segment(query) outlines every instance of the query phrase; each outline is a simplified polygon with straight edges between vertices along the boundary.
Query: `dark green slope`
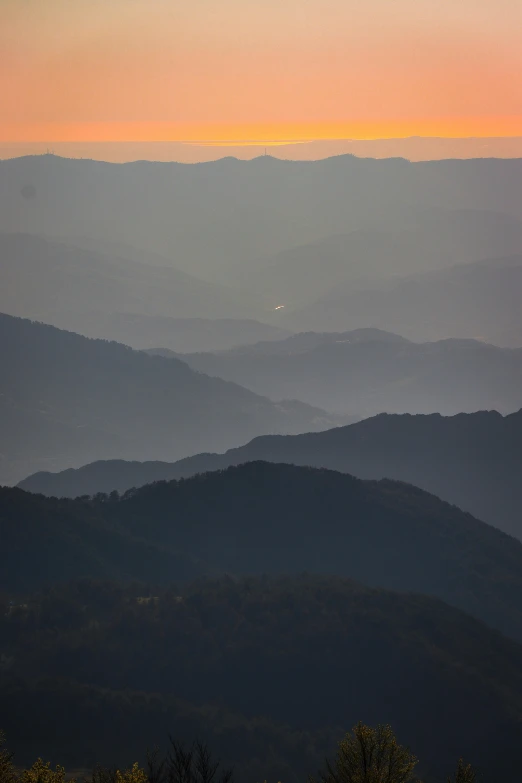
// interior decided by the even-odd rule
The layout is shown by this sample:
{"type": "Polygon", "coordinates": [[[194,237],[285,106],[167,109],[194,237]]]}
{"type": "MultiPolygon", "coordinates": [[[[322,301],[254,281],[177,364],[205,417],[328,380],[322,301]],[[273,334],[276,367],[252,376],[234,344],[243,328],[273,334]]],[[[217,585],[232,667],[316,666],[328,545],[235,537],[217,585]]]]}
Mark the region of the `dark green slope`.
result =
{"type": "MultiPolygon", "coordinates": [[[[49,500],[47,508],[69,509],[71,524],[86,505],[98,523],[147,541],[159,548],[183,553],[205,563],[215,571],[239,574],[315,572],[350,577],[371,585],[435,595],[516,638],[522,639],[522,543],[427,493],[408,484],[388,480],[364,481],[334,471],[263,462],[253,462],[180,481],[155,483],[130,492],[119,500],[70,501],[49,500]]],[[[35,584],[32,571],[24,571],[23,562],[17,580],[35,584]]],[[[27,519],[27,525],[39,527],[38,513],[27,519]]],[[[32,498],[15,489],[3,493],[17,492],[20,498],[32,498]]],[[[34,502],[45,503],[42,497],[34,502]]]]}
{"type": "Polygon", "coordinates": [[[509,634],[522,640],[522,543],[429,494],[407,484],[389,481],[364,481],[332,471],[261,462],[254,462],[176,482],[147,485],[114,505],[104,506],[113,519],[136,535],[185,552],[212,563],[217,569],[237,573],[292,573],[306,571],[347,576],[375,586],[435,595],[509,634]]]}
{"type": "MultiPolygon", "coordinates": [[[[443,781],[461,753],[481,768],[484,783],[518,783],[515,772],[521,760],[520,732],[522,727],[522,648],[464,614],[430,598],[369,589],[347,580],[305,576],[292,579],[225,579],[189,586],[180,593],[156,591],[156,600],[138,604],[135,590],[86,584],[61,588],[28,602],[27,608],[0,621],[5,647],[15,660],[2,693],[9,730],[16,747],[57,751],[62,744],[74,765],[93,764],[95,747],[105,760],[109,758],[108,738],[114,736],[115,761],[130,761],[148,743],[165,742],[168,730],[187,736],[204,733],[222,758],[245,765],[247,754],[261,753],[274,779],[301,780],[318,768],[332,741],[359,719],[370,723],[391,722],[402,742],[409,744],[422,760],[421,774],[426,781],[443,781]],[[61,678],[65,665],[69,678],[90,688],[86,691],[65,682],[22,688],[20,678],[61,678]],[[42,716],[66,712],[68,719],[49,729],[42,716]],[[182,724],[180,699],[193,709],[185,708],[186,724],[182,724]],[[42,710],[25,710],[30,702],[42,710]],[[253,733],[264,741],[257,748],[253,733]],[[70,722],[77,728],[71,737],[70,722]]],[[[242,768],[242,781],[255,771],[242,768]]]]}
{"type": "Polygon", "coordinates": [[[0,570],[0,590],[15,592],[26,591],[42,585],[86,577],[102,579],[169,581],[193,578],[209,570],[188,556],[161,547],[143,538],[137,538],[109,522],[89,502],[51,499],[10,488],[0,488],[0,539],[2,547],[2,566],[0,570]]]}
{"type": "Polygon", "coordinates": [[[226,764],[234,767],[235,779],[242,783],[267,779],[273,781],[281,779],[287,783],[299,783],[319,767],[325,755],[333,750],[343,728],[330,727],[317,731],[300,731],[263,716],[252,718],[217,704],[194,705],[170,695],[140,691],[104,689],[57,678],[46,678],[37,682],[4,678],[0,683],[0,699],[7,718],[3,721],[18,763],[32,764],[39,754],[55,763],[65,764],[67,770],[80,769],[88,776],[97,763],[126,767],[138,760],[145,764],[145,749],[159,745],[163,753],[167,748],[169,734],[189,744],[197,737],[207,742],[214,753],[226,764]],[[67,720],[49,720],[49,714],[69,716],[67,720]]]}

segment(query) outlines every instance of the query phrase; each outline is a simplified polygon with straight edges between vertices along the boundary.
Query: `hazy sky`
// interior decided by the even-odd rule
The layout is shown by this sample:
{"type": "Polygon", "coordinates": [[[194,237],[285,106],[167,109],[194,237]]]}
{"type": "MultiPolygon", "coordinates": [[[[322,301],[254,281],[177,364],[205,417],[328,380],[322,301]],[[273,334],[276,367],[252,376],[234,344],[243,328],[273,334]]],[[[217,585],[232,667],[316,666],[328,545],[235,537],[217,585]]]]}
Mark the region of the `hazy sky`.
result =
{"type": "Polygon", "coordinates": [[[412,135],[483,136],[522,135],[522,0],[219,0],[0,0],[0,141],[101,140],[363,138],[412,135]]]}

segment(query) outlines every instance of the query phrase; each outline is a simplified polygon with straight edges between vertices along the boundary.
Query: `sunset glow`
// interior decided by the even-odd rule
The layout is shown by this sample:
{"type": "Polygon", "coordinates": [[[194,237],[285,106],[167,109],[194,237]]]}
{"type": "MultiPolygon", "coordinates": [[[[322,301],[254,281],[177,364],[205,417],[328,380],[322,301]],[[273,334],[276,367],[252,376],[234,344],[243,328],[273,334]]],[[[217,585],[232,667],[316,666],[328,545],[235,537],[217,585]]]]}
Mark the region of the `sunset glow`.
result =
{"type": "Polygon", "coordinates": [[[475,137],[505,137],[522,136],[522,117],[494,117],[423,119],[408,119],[392,121],[358,121],[330,123],[296,123],[292,124],[274,123],[216,125],[212,123],[203,124],[118,122],[110,123],[22,123],[14,124],[4,123],[0,129],[0,141],[10,141],[37,142],[47,140],[67,142],[74,141],[97,142],[105,141],[150,142],[173,141],[205,145],[278,145],[328,139],[359,139],[400,138],[414,136],[458,138],[475,137]]]}
{"type": "Polygon", "coordinates": [[[0,141],[171,141],[269,144],[283,141],[390,138],[416,135],[453,137],[522,135],[522,49],[519,38],[522,21],[522,4],[516,0],[462,0],[458,3],[430,0],[371,0],[365,4],[351,0],[264,1],[254,0],[225,0],[221,4],[147,0],[5,0],[0,5],[0,141]]]}

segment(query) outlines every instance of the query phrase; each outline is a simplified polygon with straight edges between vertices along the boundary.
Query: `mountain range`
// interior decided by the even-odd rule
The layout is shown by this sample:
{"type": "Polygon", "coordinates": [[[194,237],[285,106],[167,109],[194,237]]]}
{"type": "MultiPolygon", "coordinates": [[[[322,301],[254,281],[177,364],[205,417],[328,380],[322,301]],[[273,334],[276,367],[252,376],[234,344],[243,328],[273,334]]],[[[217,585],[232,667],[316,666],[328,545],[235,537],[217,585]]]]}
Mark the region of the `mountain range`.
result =
{"type": "Polygon", "coordinates": [[[404,250],[393,235],[379,234],[381,271],[374,267],[376,235],[369,233],[371,240],[354,242],[349,261],[338,248],[335,269],[330,269],[324,250],[344,243],[345,238],[331,237],[308,247],[287,251],[293,262],[279,261],[272,263],[273,288],[269,290],[262,282],[263,262],[242,263],[236,274],[235,286],[206,281],[175,268],[167,258],[112,243],[80,240],[57,240],[26,234],[0,234],[0,310],[9,314],[36,319],[92,337],[114,339],[137,349],[163,347],[179,352],[214,351],[265,340],[286,338],[294,331],[344,331],[365,327],[397,332],[414,340],[431,341],[450,337],[476,338],[506,347],[522,346],[522,320],[519,303],[522,286],[522,245],[513,238],[509,247],[519,247],[518,254],[475,259],[489,247],[480,245],[470,262],[450,265],[453,255],[441,256],[440,243],[418,239],[405,276],[405,265],[398,263],[404,250]],[[243,277],[243,288],[236,287],[243,277]]]}
{"type": "Polygon", "coordinates": [[[183,362],[148,355],[116,343],[90,339],[49,326],[0,314],[0,430],[2,434],[0,469],[0,483],[15,482],[39,468],[59,469],[83,464],[94,459],[117,457],[136,459],[162,458],[172,460],[204,450],[220,450],[245,441],[260,433],[295,432],[326,428],[340,421],[300,402],[272,402],[235,385],[194,372],[183,362]]]}
{"type": "Polygon", "coordinates": [[[341,281],[311,302],[279,318],[280,322],[295,330],[335,331],[364,327],[376,327],[397,332],[416,341],[430,341],[452,338],[473,338],[487,341],[500,346],[518,348],[522,346],[522,318],[519,304],[522,291],[522,253],[455,265],[448,268],[386,279],[382,277],[370,283],[360,281],[356,284],[341,281]]]}
{"type": "Polygon", "coordinates": [[[381,415],[322,432],[297,435],[257,437],[244,446],[233,448],[222,454],[200,454],[171,463],[155,461],[142,463],[119,460],[97,462],[58,473],[41,472],[28,477],[18,485],[25,490],[50,496],[73,497],[117,490],[121,492],[156,481],[187,478],[196,474],[259,460],[325,468],[350,473],[364,479],[390,479],[406,481],[434,494],[522,540],[522,492],[520,481],[522,470],[522,411],[503,417],[494,410],[446,417],[438,415],[381,415]]]}
{"type": "Polygon", "coordinates": [[[138,350],[145,350],[160,344],[168,352],[179,354],[181,358],[184,353],[225,350],[240,346],[285,339],[291,335],[290,331],[281,327],[260,322],[254,319],[238,318],[176,318],[129,313],[104,313],[91,311],[86,314],[69,315],[66,322],[70,325],[71,330],[88,337],[111,340],[122,343],[138,350]]]}
{"type": "MultiPolygon", "coordinates": [[[[513,221],[522,221],[521,160],[452,160],[412,163],[402,159],[373,160],[344,155],[314,162],[282,161],[266,156],[248,162],[231,158],[190,166],[173,163],[138,162],[121,165],[85,160],[70,160],[48,155],[0,161],[0,230],[110,242],[112,247],[124,244],[166,257],[175,268],[215,281],[237,283],[237,266],[351,231],[408,232],[437,214],[462,214],[463,231],[477,236],[475,243],[480,252],[481,222],[488,220],[492,230],[484,248],[486,257],[522,251],[507,242],[513,221]],[[498,220],[482,213],[498,213],[498,220]],[[469,211],[479,214],[470,220],[469,211]]],[[[473,255],[462,256],[461,248],[473,246],[459,234],[460,229],[447,230],[448,238],[455,236],[450,263],[473,259],[473,255]]],[[[433,248],[419,255],[416,271],[428,270],[433,248]]],[[[444,245],[445,239],[432,230],[431,235],[444,245]]]]}
{"type": "Polygon", "coordinates": [[[187,354],[182,357],[193,369],[237,383],[272,399],[297,398],[308,404],[347,415],[371,416],[381,412],[404,413],[440,413],[446,415],[493,408],[503,413],[510,413],[522,407],[522,349],[506,349],[475,340],[451,339],[425,343],[415,343],[375,329],[361,329],[354,332],[299,335],[271,344],[255,345],[223,352],[187,354]]]}
{"type": "Polygon", "coordinates": [[[315,162],[278,161],[267,156],[250,162],[228,159],[191,166],[163,163],[112,164],[83,160],[68,160],[49,155],[0,162],[0,231],[20,232],[9,237],[0,236],[0,270],[7,281],[0,309],[11,314],[36,319],[91,336],[118,339],[137,348],[164,347],[177,351],[214,350],[251,342],[248,332],[241,340],[242,326],[227,344],[211,341],[193,346],[176,335],[177,325],[152,318],[254,319],[288,331],[345,331],[362,327],[382,328],[415,340],[432,341],[448,338],[476,338],[506,347],[521,347],[522,329],[518,304],[521,288],[522,221],[519,161],[487,160],[411,162],[400,160],[362,160],[349,155],[315,162]],[[135,317],[148,316],[138,333],[135,317]]]}
{"type": "MultiPolygon", "coordinates": [[[[390,725],[419,758],[418,777],[427,783],[449,781],[460,756],[478,767],[480,783],[519,783],[522,751],[522,160],[443,160],[413,163],[402,159],[373,160],[344,155],[317,161],[282,161],[266,155],[247,161],[230,158],[197,165],[139,162],[120,165],[46,155],[0,161],[0,486],[0,508],[0,746],[5,732],[19,769],[39,758],[62,764],[79,780],[91,771],[99,783],[136,763],[148,768],[147,747],[165,749],[168,739],[207,742],[225,766],[236,765],[237,783],[264,780],[298,783],[314,775],[355,721],[390,725]]],[[[151,783],[165,783],[161,776],[148,766],[151,783]]]]}
{"type": "MultiPolygon", "coordinates": [[[[522,221],[508,215],[491,211],[469,210],[444,211],[435,209],[427,213],[416,214],[415,218],[395,228],[360,228],[347,233],[324,236],[311,243],[283,250],[271,257],[252,260],[244,259],[237,265],[236,281],[244,286],[244,290],[255,290],[275,304],[285,304],[285,311],[297,310],[296,320],[305,323],[305,318],[311,318],[319,309],[312,304],[318,299],[322,302],[333,300],[340,289],[347,296],[353,287],[363,288],[370,283],[381,282],[428,271],[441,271],[456,264],[465,265],[488,258],[507,257],[522,253],[522,221]]],[[[337,311],[337,329],[347,329],[354,325],[355,318],[349,318],[339,326],[341,314],[337,311]]],[[[460,336],[460,332],[454,332],[452,336],[460,336]]],[[[317,328],[305,325],[300,328],[317,328]]]]}
{"type": "MultiPolygon", "coordinates": [[[[66,536],[77,537],[79,550],[96,562],[107,557],[106,568],[112,570],[115,557],[119,562],[117,571],[142,580],[144,568],[157,572],[157,582],[180,579],[179,553],[200,568],[202,572],[239,574],[318,573],[349,577],[380,588],[418,592],[438,597],[509,635],[522,640],[522,543],[427,493],[408,484],[388,480],[364,481],[338,472],[264,462],[253,462],[179,481],[155,483],[130,492],[121,498],[61,500],[28,494],[17,488],[3,490],[2,529],[6,567],[3,571],[3,589],[31,589],[47,583],[67,580],[69,571],[55,568],[53,562],[72,548],[66,536]],[[132,561],[134,540],[148,545],[147,563],[132,561]],[[110,541],[112,530],[132,539],[125,549],[110,541]],[[164,566],[168,552],[178,553],[170,570],[164,566]],[[107,545],[94,535],[102,536],[106,525],[107,545]],[[30,565],[37,559],[37,570],[30,565]]],[[[77,568],[77,576],[102,576],[99,565],[91,575],[89,561],[77,568]]]]}
{"type": "Polygon", "coordinates": [[[0,308],[9,314],[50,321],[62,327],[75,327],[77,320],[96,328],[96,314],[107,317],[116,313],[179,318],[201,317],[216,318],[248,317],[252,312],[254,299],[246,296],[242,298],[225,286],[207,282],[175,268],[169,260],[161,258],[163,265],[150,263],[149,254],[117,245],[114,249],[104,243],[82,243],[77,247],[72,240],[56,240],[28,234],[0,233],[0,272],[3,284],[0,293],[0,308]]]}

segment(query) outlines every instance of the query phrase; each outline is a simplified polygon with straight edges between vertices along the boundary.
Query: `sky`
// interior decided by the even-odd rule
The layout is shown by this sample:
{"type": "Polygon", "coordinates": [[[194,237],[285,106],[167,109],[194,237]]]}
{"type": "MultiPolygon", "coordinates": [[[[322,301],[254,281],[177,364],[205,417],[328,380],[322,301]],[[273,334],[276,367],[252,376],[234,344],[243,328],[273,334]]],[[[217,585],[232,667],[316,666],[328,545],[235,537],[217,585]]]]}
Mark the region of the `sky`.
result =
{"type": "Polygon", "coordinates": [[[0,142],[234,142],[271,142],[334,139],[367,139],[415,136],[478,137],[522,136],[522,45],[522,0],[219,0],[0,0],[0,142]]]}

